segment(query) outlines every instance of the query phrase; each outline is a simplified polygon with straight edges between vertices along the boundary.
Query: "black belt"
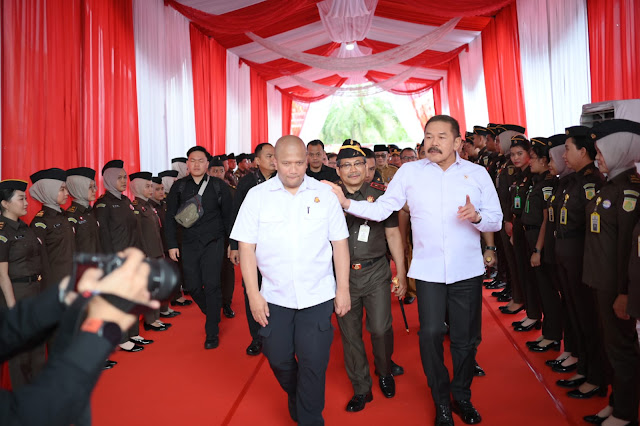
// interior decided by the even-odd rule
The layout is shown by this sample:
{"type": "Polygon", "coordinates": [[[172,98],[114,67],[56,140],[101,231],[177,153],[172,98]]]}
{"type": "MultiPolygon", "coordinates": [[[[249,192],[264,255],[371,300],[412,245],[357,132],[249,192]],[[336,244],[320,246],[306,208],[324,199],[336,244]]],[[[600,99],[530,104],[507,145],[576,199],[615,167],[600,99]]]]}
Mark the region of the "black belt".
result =
{"type": "Polygon", "coordinates": [[[375,259],[359,263],[355,263],[351,264],[351,269],[355,270],[359,270],[372,265],[378,261],[386,256],[383,255],[375,259]]]}
{"type": "Polygon", "coordinates": [[[542,227],[538,225],[527,225],[523,224],[523,229],[526,231],[534,230],[538,230],[542,227]]]}
{"type": "Polygon", "coordinates": [[[565,232],[557,231],[556,229],[555,234],[555,235],[557,239],[571,239],[584,238],[585,234],[583,230],[573,230],[565,232]]]}
{"type": "Polygon", "coordinates": [[[15,278],[16,279],[11,279],[12,282],[17,283],[30,283],[34,282],[41,281],[41,275],[36,274],[31,276],[15,278]]]}

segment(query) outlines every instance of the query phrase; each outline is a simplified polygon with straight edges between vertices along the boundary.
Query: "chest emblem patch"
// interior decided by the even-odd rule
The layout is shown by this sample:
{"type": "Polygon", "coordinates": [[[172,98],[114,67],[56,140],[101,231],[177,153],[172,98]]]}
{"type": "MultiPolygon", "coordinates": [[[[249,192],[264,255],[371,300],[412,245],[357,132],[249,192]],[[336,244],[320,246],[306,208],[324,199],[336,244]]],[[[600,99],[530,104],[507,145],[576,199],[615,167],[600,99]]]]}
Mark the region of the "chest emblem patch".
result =
{"type": "Polygon", "coordinates": [[[320,201],[321,200],[317,197],[314,198],[314,203],[319,203],[320,201]]]}
{"type": "Polygon", "coordinates": [[[367,201],[370,203],[373,203],[375,201],[373,195],[372,197],[371,195],[367,197],[367,201]]]}
{"type": "Polygon", "coordinates": [[[603,208],[608,209],[611,207],[611,201],[609,200],[604,200],[602,204],[603,208]]]}

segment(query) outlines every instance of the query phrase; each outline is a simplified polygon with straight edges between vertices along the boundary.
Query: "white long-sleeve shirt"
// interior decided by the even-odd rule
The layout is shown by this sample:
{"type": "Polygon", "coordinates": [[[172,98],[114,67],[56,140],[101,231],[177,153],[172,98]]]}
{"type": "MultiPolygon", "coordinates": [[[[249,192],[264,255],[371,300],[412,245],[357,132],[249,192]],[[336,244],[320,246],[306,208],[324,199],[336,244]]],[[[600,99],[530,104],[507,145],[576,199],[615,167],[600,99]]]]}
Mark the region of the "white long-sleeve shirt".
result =
{"type": "Polygon", "coordinates": [[[373,203],[362,201],[351,201],[348,213],[371,220],[380,221],[401,208],[407,203],[410,210],[413,241],[413,260],[407,276],[424,281],[450,284],[484,274],[483,254],[480,242],[480,233],[500,231],[503,218],[497,194],[489,175],[483,167],[462,159],[456,155],[456,161],[444,172],[441,167],[427,159],[403,164],[390,183],[386,192],[373,203]],[[476,225],[466,220],[460,220],[457,216],[458,208],[465,205],[467,195],[483,219],[476,225]]]}

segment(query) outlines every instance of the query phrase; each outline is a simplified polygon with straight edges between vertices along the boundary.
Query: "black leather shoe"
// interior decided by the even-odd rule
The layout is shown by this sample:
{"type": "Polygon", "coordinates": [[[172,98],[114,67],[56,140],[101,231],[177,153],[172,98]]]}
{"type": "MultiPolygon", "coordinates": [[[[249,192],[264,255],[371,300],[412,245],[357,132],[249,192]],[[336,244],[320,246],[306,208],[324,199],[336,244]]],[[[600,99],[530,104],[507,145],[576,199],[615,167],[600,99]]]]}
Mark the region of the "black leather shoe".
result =
{"type": "MultiPolygon", "coordinates": [[[[522,325],[522,324],[526,319],[525,317],[525,319],[517,321],[513,321],[511,324],[512,327],[516,327],[517,326],[522,325]]],[[[528,341],[527,344],[529,343],[528,341]]]]}
{"type": "Polygon", "coordinates": [[[485,286],[488,289],[497,289],[504,288],[506,285],[506,283],[498,280],[493,280],[493,281],[485,286]]]}
{"type": "Polygon", "coordinates": [[[482,367],[478,365],[478,364],[476,361],[474,368],[474,376],[477,377],[482,377],[486,375],[486,374],[482,367]]]}
{"type": "Polygon", "coordinates": [[[416,298],[415,297],[407,296],[404,299],[404,304],[408,305],[413,303],[414,302],[416,298]]]}
{"type": "Polygon", "coordinates": [[[587,423],[596,424],[601,424],[605,421],[607,417],[600,417],[596,414],[594,415],[588,415],[583,417],[583,418],[587,423]]]}
{"type": "Polygon", "coordinates": [[[482,419],[477,410],[473,407],[472,403],[468,400],[462,400],[460,401],[453,401],[451,408],[452,408],[452,411],[460,416],[464,423],[469,424],[476,424],[480,423],[482,419]]]}
{"type": "Polygon", "coordinates": [[[500,302],[508,302],[512,300],[512,297],[510,292],[497,297],[497,301],[500,302]]]}
{"type": "Polygon", "coordinates": [[[219,345],[219,337],[217,336],[207,336],[204,344],[204,348],[207,349],[214,349],[218,347],[219,345]]]}
{"type": "Polygon", "coordinates": [[[228,318],[233,318],[235,317],[235,313],[232,309],[230,305],[226,304],[224,304],[222,309],[224,316],[228,318]]]}
{"type": "Polygon", "coordinates": [[[167,328],[167,329],[173,326],[172,325],[171,323],[167,323],[160,321],[158,321],[158,323],[167,328]]]}
{"type": "Polygon", "coordinates": [[[449,405],[436,405],[436,409],[435,426],[454,426],[453,417],[452,419],[451,409],[449,405]]]}
{"type": "Polygon", "coordinates": [[[255,338],[247,348],[246,351],[247,355],[254,356],[256,356],[262,353],[262,342],[255,338]]]}
{"type": "Polygon", "coordinates": [[[135,344],[134,344],[133,348],[129,349],[125,349],[121,347],[120,346],[120,350],[130,352],[138,352],[144,350],[144,348],[143,346],[139,346],[135,344]]]}
{"type": "Polygon", "coordinates": [[[561,345],[560,341],[553,341],[545,346],[535,345],[529,346],[529,350],[533,351],[534,352],[545,352],[551,350],[559,351],[561,345]]]}
{"type": "Polygon", "coordinates": [[[144,323],[143,324],[144,330],[149,331],[165,331],[169,328],[165,326],[155,326],[150,324],[144,323]]]}
{"type": "Polygon", "coordinates": [[[105,370],[112,369],[115,365],[116,364],[115,362],[113,363],[108,360],[107,360],[103,366],[103,370],[105,370]]]}
{"type": "Polygon", "coordinates": [[[582,377],[584,378],[580,378],[571,380],[558,380],[556,381],[556,385],[566,388],[576,388],[586,382],[586,377],[582,377]]]}
{"type": "Polygon", "coordinates": [[[107,358],[106,363],[112,365],[110,366],[114,366],[118,364],[116,361],[111,360],[108,359],[107,358]]]}
{"type": "Polygon", "coordinates": [[[504,314],[512,315],[516,314],[520,312],[524,309],[524,305],[521,306],[521,307],[514,310],[510,310],[507,305],[499,307],[500,312],[504,314]]]}
{"type": "MultiPolygon", "coordinates": [[[[397,364],[392,360],[391,361],[391,367],[390,371],[392,376],[396,377],[404,374],[404,368],[397,364]]],[[[380,376],[379,370],[375,370],[375,374],[376,376],[380,376]]]]}
{"type": "Polygon", "coordinates": [[[500,291],[495,291],[490,294],[494,297],[499,297],[510,293],[510,290],[509,292],[506,288],[500,291]]]}
{"type": "Polygon", "coordinates": [[[601,387],[599,386],[588,392],[582,392],[577,389],[572,390],[566,393],[570,397],[580,399],[588,399],[596,395],[600,397],[606,397],[608,391],[607,387],[601,387]]]}
{"type": "Polygon", "coordinates": [[[487,288],[491,288],[488,286],[494,285],[499,281],[495,278],[492,279],[488,280],[483,282],[483,285],[487,288]]]}
{"type": "Polygon", "coordinates": [[[553,366],[552,369],[554,372],[563,373],[567,373],[575,371],[577,368],[577,362],[566,366],[562,366],[561,364],[553,366]]]}
{"type": "Polygon", "coordinates": [[[298,423],[297,409],[297,405],[295,393],[293,394],[288,394],[288,409],[291,419],[296,423],[298,423]]]}
{"type": "Polygon", "coordinates": [[[172,318],[177,316],[181,314],[181,312],[176,311],[172,311],[166,313],[160,312],[160,317],[167,318],[172,318]]]}
{"type": "Polygon", "coordinates": [[[190,300],[186,300],[182,302],[178,301],[171,301],[170,304],[172,306],[188,306],[192,304],[193,302],[190,300]]]}
{"type": "Polygon", "coordinates": [[[395,381],[393,375],[387,376],[379,376],[379,385],[381,390],[383,394],[386,398],[391,398],[395,396],[395,392],[396,390],[395,385],[395,381]]]}
{"type": "Polygon", "coordinates": [[[367,394],[355,394],[352,398],[348,403],[346,407],[346,412],[358,412],[364,409],[367,402],[371,402],[373,398],[372,393],[368,392],[367,394]]]}
{"type": "Polygon", "coordinates": [[[559,365],[567,359],[565,358],[561,359],[554,359],[545,361],[545,364],[550,367],[555,367],[553,366],[559,365]]]}
{"type": "Polygon", "coordinates": [[[154,340],[147,339],[141,338],[136,339],[132,338],[130,338],[129,341],[135,344],[140,345],[146,345],[150,344],[154,342],[154,340]]]}
{"type": "Polygon", "coordinates": [[[533,330],[533,329],[540,330],[542,326],[541,321],[537,320],[536,321],[532,323],[527,326],[521,325],[523,324],[514,327],[514,331],[521,332],[527,332],[533,330]]]}

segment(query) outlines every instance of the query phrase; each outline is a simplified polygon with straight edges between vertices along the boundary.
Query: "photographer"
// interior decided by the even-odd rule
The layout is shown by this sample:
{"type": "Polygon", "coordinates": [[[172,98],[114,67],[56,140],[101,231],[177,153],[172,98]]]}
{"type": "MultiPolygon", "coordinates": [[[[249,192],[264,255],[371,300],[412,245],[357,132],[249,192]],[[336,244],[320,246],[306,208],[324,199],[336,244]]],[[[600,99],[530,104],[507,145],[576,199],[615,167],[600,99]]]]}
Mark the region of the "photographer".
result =
{"type": "Polygon", "coordinates": [[[77,319],[76,312],[69,308],[77,298],[94,295],[86,305],[86,317],[77,334],[62,327],[60,328],[67,333],[60,336],[44,368],[31,384],[26,385],[14,392],[0,391],[0,425],[68,425],[75,422],[89,403],[91,394],[107,357],[118,343],[123,330],[127,330],[136,321],[137,317],[119,310],[99,295],[109,294],[153,308],[159,308],[159,302],[150,300],[148,288],[149,265],[143,263],[144,255],[138,249],[126,249],[123,254],[126,258],[122,266],[101,279],[103,272],[97,269],[89,269],[83,275],[78,285],[79,294],[66,290],[69,281],[67,277],[57,286],[52,286],[40,296],[19,301],[14,308],[0,314],[0,362],[7,360],[22,350],[42,342],[50,329],[59,323],[77,319]],[[61,344],[68,341],[66,347],[61,344]]]}

